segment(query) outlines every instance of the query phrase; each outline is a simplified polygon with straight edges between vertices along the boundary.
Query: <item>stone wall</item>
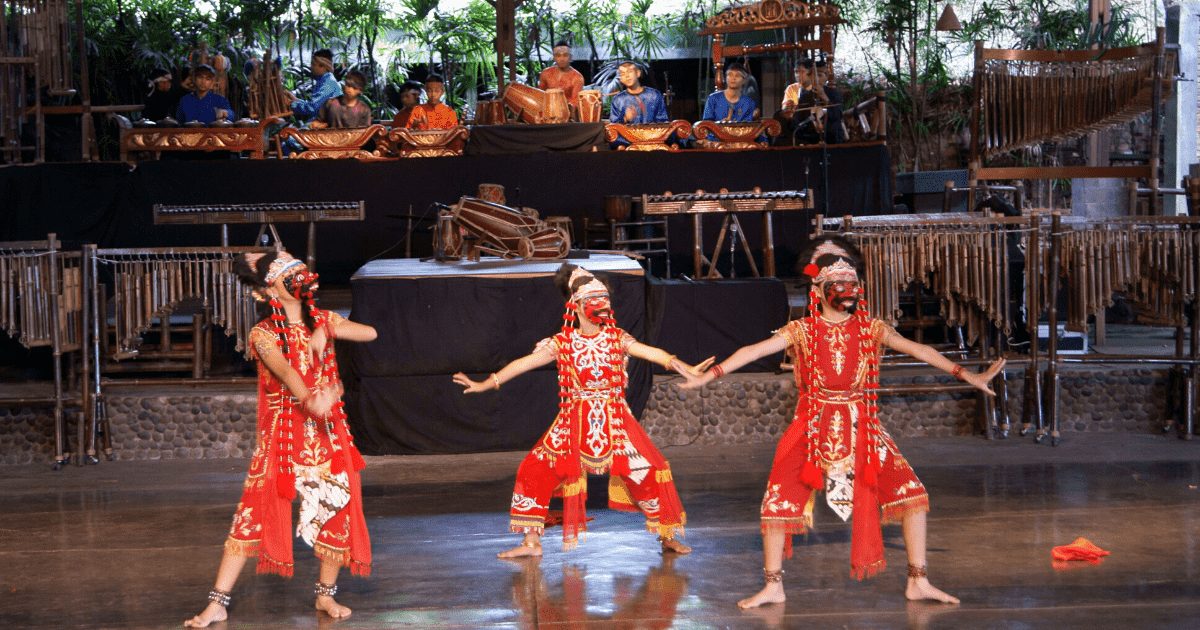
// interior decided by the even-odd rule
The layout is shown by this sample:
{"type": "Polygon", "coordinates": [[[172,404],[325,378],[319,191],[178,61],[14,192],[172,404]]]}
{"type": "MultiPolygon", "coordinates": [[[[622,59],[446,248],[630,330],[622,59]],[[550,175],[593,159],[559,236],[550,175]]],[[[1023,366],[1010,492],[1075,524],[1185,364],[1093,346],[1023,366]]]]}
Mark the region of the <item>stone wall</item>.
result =
{"type": "MultiPolygon", "coordinates": [[[[109,393],[107,400],[114,452],[118,459],[183,459],[247,457],[254,445],[255,392],[250,388],[216,393],[199,390],[109,393]]],[[[796,398],[790,375],[734,374],[698,392],[681,390],[673,385],[677,378],[659,379],[655,384],[641,422],[659,446],[693,443],[720,445],[777,441],[792,418],[796,398]]],[[[1063,373],[1060,418],[1062,431],[1158,432],[1166,413],[1167,377],[1166,370],[1111,370],[1063,373]]],[[[977,431],[977,396],[970,393],[881,396],[881,421],[897,439],[971,434],[977,431]]],[[[0,408],[0,465],[48,463],[54,458],[53,427],[49,408],[0,408]]],[[[1022,372],[1012,371],[1009,378],[1012,401],[1010,415],[1015,433],[1021,418],[1022,372]]],[[[948,377],[885,377],[884,385],[945,381],[948,377]]]]}

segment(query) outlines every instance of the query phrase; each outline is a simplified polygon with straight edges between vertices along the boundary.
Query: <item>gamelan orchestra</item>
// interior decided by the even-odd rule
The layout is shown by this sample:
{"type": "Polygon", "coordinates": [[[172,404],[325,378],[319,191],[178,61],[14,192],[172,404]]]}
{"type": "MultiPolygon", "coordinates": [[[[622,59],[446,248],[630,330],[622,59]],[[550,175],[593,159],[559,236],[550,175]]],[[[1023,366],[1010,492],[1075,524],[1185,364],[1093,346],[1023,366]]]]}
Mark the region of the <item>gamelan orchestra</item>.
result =
{"type": "Polygon", "coordinates": [[[1197,615],[1195,461],[1191,446],[1200,400],[1200,121],[1194,83],[1200,12],[1194,0],[1171,1],[1151,12],[1129,0],[854,6],[829,0],[540,4],[503,0],[363,5],[282,3],[270,16],[236,1],[215,6],[132,0],[106,14],[61,0],[0,0],[0,197],[9,219],[0,228],[0,414],[0,463],[16,470],[0,492],[15,507],[0,526],[24,541],[4,564],[40,577],[1,581],[0,626],[164,626],[163,609],[187,628],[302,625],[297,601],[321,626],[353,615],[365,627],[587,627],[932,626],[959,627],[1192,627],[1197,615]],[[302,594],[281,577],[313,580],[302,594]]]}

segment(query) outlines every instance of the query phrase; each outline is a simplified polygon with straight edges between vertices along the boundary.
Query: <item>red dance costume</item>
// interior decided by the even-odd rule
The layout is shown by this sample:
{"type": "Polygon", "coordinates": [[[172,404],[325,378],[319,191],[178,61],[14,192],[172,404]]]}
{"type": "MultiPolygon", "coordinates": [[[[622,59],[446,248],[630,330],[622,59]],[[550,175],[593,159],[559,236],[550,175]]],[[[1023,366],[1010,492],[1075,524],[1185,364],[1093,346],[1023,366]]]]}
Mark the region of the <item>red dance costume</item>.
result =
{"type": "Polygon", "coordinates": [[[557,359],[561,399],[559,416],[518,468],[510,512],[513,533],[543,532],[551,496],[563,497],[563,547],[572,549],[586,528],[586,475],[609,473],[609,508],[644,513],[648,530],[667,540],[683,532],[686,517],[677,494],[668,462],[657,450],[630,411],[626,401],[628,347],[635,341],[632,336],[615,326],[608,326],[590,337],[571,327],[538,345],[549,344],[557,359]]]}
{"type": "Polygon", "coordinates": [[[795,416],[777,448],[761,510],[762,531],[779,530],[786,532],[786,556],[791,557],[791,535],[806,533],[811,525],[815,491],[824,490],[827,503],[844,521],[852,515],[851,574],[859,580],[871,576],[885,568],[880,517],[884,523],[900,522],[908,513],[929,511],[928,493],[877,418],[878,360],[884,340],[896,333],[887,323],[866,317],[860,306],[860,313],[835,324],[818,315],[795,320],[779,331],[797,356],[794,371],[799,397],[795,416]]]}
{"type": "MultiPolygon", "coordinates": [[[[296,403],[286,386],[260,362],[258,366],[258,438],[241,499],[234,516],[225,548],[236,554],[258,558],[257,572],[292,576],[294,568],[291,534],[291,503],[298,493],[301,499],[296,535],[312,546],[318,559],[336,561],[358,575],[369,575],[371,566],[370,542],[362,510],[360,471],[365,465],[350,436],[340,399],[328,417],[314,417],[296,403]]],[[[290,366],[297,371],[310,391],[340,386],[331,340],[324,361],[313,361],[309,349],[312,334],[304,324],[285,324],[277,315],[256,325],[249,335],[257,357],[282,344],[290,366]],[[280,344],[279,330],[285,330],[286,343],[280,344]]],[[[313,310],[318,325],[334,327],[344,319],[335,312],[313,310]]]]}

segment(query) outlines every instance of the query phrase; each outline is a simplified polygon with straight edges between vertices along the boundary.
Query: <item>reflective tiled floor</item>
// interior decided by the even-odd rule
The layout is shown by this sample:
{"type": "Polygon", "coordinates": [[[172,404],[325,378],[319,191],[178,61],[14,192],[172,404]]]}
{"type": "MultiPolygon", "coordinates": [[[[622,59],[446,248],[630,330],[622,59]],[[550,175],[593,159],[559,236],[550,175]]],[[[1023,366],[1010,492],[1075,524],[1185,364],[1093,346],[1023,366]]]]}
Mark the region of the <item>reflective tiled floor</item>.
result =
{"type": "MultiPolygon", "coordinates": [[[[865,584],[848,578],[849,527],[818,505],[816,533],[797,541],[797,557],[786,564],[787,604],[740,612],[733,602],[759,587],[761,562],[756,512],[771,455],[771,446],[667,447],[689,518],[690,557],[665,558],[634,515],[603,510],[603,483],[593,485],[591,533],[579,549],[565,554],[549,543],[542,561],[498,561],[493,554],[516,542],[505,530],[508,492],[520,453],[409,458],[370,458],[363,491],[376,562],[371,579],[343,577],[341,601],[355,610],[352,618],[335,624],[311,611],[311,587],[317,565],[305,547],[297,546],[297,579],[243,574],[226,628],[546,627],[683,628],[1099,628],[1200,627],[1200,443],[1155,436],[1071,434],[1057,450],[1026,441],[988,442],[974,438],[911,440],[901,445],[932,493],[929,564],[934,583],[964,600],[961,606],[905,603],[902,593],[904,557],[899,527],[884,530],[889,570],[865,584]],[[1049,549],[1083,535],[1113,553],[1098,565],[1052,566],[1049,549]]],[[[245,461],[111,463],[54,473],[44,466],[0,468],[0,628],[167,628],[198,611],[209,588],[244,470],[245,461]]]]}

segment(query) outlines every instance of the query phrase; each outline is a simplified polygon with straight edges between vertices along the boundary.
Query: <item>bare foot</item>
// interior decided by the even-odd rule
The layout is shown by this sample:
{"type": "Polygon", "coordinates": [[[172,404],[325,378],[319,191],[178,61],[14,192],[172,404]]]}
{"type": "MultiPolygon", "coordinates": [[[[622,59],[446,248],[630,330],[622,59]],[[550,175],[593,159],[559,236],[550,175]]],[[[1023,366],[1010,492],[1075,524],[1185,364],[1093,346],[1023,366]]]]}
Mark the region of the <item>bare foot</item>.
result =
{"type": "Polygon", "coordinates": [[[498,553],[497,557],[503,559],[509,559],[527,557],[539,557],[543,554],[541,543],[530,545],[523,543],[522,544],[503,552],[498,553]]]}
{"type": "Polygon", "coordinates": [[[907,599],[911,601],[922,600],[932,600],[952,604],[959,604],[960,600],[938,589],[931,584],[927,578],[923,577],[919,578],[909,578],[908,580],[905,594],[907,599]]]}
{"type": "Polygon", "coordinates": [[[342,619],[350,616],[352,612],[350,608],[337,603],[332,597],[324,596],[317,596],[315,604],[316,610],[324,612],[334,619],[342,619]]]}
{"type": "Polygon", "coordinates": [[[661,539],[662,553],[673,553],[681,555],[685,555],[691,553],[692,549],[688,546],[676,539],[661,539]]]}
{"type": "Polygon", "coordinates": [[[211,601],[202,612],[192,618],[184,622],[184,627],[191,628],[205,628],[214,623],[227,620],[227,611],[225,607],[211,601]]]}
{"type": "Polygon", "coordinates": [[[780,582],[767,583],[762,590],[750,597],[739,601],[738,606],[743,609],[753,608],[768,604],[781,603],[785,602],[786,598],[781,581],[780,582]]]}

